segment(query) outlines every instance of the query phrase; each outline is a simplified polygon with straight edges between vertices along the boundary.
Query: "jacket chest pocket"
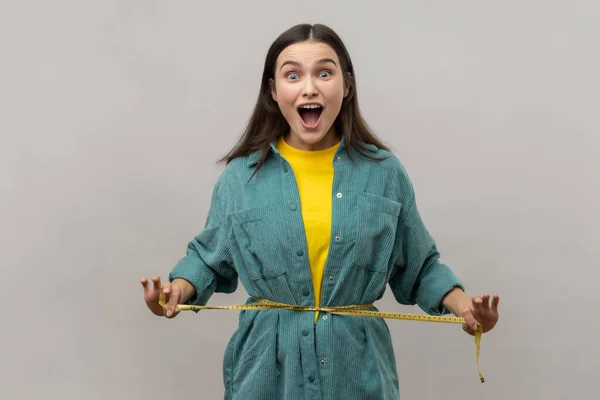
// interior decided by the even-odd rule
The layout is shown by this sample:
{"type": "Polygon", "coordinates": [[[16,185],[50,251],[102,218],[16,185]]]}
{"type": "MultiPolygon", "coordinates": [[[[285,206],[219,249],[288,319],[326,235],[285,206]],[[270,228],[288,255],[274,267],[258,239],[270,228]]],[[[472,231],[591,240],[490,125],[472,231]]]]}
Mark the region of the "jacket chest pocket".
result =
{"type": "Polygon", "coordinates": [[[358,197],[357,210],[357,230],[354,263],[359,266],[369,270],[380,272],[386,272],[388,267],[390,258],[395,244],[395,238],[399,220],[398,221],[402,205],[400,203],[388,198],[364,192],[360,192],[358,197]]]}
{"type": "Polygon", "coordinates": [[[271,204],[242,210],[230,214],[233,235],[241,256],[245,263],[248,276],[254,280],[275,278],[285,273],[285,267],[281,254],[280,237],[286,233],[281,228],[282,223],[277,223],[277,208],[271,204]]]}

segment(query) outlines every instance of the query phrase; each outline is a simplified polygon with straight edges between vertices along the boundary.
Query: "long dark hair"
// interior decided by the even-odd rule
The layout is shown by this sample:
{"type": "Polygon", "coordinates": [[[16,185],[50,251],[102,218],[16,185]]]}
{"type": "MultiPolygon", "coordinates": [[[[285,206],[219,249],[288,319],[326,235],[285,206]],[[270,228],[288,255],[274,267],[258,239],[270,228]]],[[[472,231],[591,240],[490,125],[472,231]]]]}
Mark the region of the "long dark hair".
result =
{"type": "Polygon", "coordinates": [[[359,153],[369,158],[375,159],[365,145],[370,144],[382,149],[389,150],[370,130],[359,109],[353,65],[349,54],[340,37],[330,28],[321,24],[312,25],[308,24],[300,24],[294,26],[281,34],[270,47],[265,60],[260,90],[254,110],[243,134],[234,148],[218,162],[228,163],[237,157],[249,155],[259,150],[262,152],[255,172],[259,170],[268,154],[270,145],[273,141],[289,132],[289,125],[271,95],[270,79],[274,79],[277,57],[287,47],[298,42],[309,41],[322,42],[332,47],[340,61],[345,83],[349,88],[349,92],[343,101],[340,112],[334,122],[334,127],[337,133],[344,137],[346,153],[350,156],[349,149],[353,148],[359,153]]]}

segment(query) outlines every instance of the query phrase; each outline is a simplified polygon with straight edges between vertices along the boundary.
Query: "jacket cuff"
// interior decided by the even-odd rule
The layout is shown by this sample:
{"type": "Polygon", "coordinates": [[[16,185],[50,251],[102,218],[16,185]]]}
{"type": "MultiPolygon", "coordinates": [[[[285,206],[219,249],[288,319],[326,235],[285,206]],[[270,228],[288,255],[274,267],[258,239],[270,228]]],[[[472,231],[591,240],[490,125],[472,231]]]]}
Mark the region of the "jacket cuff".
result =
{"type": "Polygon", "coordinates": [[[422,309],[427,313],[431,315],[446,315],[451,312],[443,306],[442,301],[447,294],[455,288],[459,288],[465,292],[465,287],[459,278],[453,272],[450,268],[443,264],[437,264],[434,269],[429,275],[421,280],[418,291],[417,302],[422,309]]]}
{"type": "Polygon", "coordinates": [[[192,305],[206,305],[216,288],[216,281],[213,273],[198,257],[190,256],[186,256],[178,262],[169,275],[169,283],[176,279],[184,279],[190,283],[195,289],[195,294],[183,304],[192,305]]]}

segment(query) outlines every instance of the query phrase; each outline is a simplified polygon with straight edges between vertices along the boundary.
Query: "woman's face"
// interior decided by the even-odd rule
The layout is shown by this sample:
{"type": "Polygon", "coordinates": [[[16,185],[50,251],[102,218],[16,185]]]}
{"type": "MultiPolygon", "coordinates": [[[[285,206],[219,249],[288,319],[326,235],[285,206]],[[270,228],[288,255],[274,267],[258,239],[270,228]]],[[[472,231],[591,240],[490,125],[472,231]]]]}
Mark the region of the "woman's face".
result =
{"type": "Polygon", "coordinates": [[[291,45],[283,50],[277,59],[274,82],[271,80],[271,90],[273,99],[277,102],[282,113],[290,126],[290,135],[285,139],[289,145],[296,148],[306,150],[319,150],[333,146],[337,140],[333,126],[335,120],[340,110],[344,98],[348,93],[348,89],[345,84],[339,60],[335,51],[327,44],[315,42],[301,42],[291,45]]]}

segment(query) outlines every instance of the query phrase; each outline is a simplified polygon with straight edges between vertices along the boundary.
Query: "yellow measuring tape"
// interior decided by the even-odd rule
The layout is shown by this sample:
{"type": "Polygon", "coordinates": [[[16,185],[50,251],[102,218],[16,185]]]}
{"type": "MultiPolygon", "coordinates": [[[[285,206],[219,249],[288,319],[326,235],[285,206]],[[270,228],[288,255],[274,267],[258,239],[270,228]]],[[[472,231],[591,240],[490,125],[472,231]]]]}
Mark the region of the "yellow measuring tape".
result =
{"type": "MultiPolygon", "coordinates": [[[[458,324],[464,324],[465,318],[450,316],[438,316],[414,314],[374,311],[368,311],[367,309],[374,306],[371,304],[327,307],[322,307],[302,306],[279,303],[263,299],[253,298],[258,304],[242,304],[236,305],[214,306],[187,305],[181,304],[176,305],[175,312],[194,310],[252,310],[281,309],[295,311],[325,312],[332,314],[383,318],[392,319],[409,320],[458,324]]],[[[485,382],[479,366],[479,360],[480,346],[482,334],[482,326],[478,324],[474,337],[476,349],[476,361],[478,374],[482,383],[485,382]]],[[[167,310],[166,297],[161,288],[159,299],[159,304],[167,310]]]]}

